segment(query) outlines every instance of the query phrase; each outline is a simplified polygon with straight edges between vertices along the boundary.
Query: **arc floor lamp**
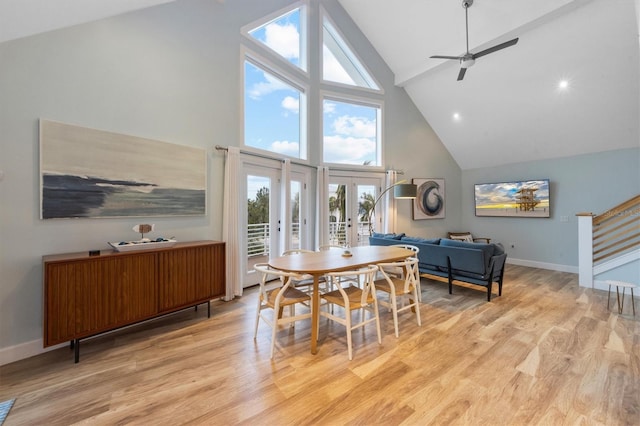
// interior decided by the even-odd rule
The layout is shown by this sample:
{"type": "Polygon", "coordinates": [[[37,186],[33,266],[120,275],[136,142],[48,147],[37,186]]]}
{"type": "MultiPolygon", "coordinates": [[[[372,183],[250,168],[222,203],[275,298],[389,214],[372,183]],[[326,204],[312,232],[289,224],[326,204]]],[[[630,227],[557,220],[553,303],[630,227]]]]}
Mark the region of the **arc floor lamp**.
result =
{"type": "Polygon", "coordinates": [[[383,190],[375,200],[372,207],[369,211],[368,219],[369,225],[369,234],[372,235],[374,228],[372,220],[372,216],[375,216],[375,208],[377,204],[380,200],[384,194],[386,194],[389,190],[394,189],[394,199],[415,199],[417,195],[417,185],[410,183],[406,179],[397,182],[383,190]]]}

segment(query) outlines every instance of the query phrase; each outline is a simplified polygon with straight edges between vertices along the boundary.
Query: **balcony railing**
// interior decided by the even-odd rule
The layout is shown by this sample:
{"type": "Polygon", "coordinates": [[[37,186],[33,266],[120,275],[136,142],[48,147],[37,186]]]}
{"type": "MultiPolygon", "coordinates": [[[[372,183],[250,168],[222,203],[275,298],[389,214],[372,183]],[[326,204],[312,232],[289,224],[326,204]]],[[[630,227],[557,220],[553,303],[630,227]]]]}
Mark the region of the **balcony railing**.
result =
{"type": "MultiPolygon", "coordinates": [[[[248,224],[247,235],[247,252],[248,256],[268,256],[270,252],[270,227],[268,223],[248,224]]],[[[329,243],[333,245],[345,245],[348,226],[346,222],[331,222],[329,225],[329,243]]],[[[358,222],[357,240],[353,245],[367,245],[369,234],[369,222],[358,222]]],[[[296,222],[291,225],[292,247],[299,248],[300,236],[300,224],[296,222]]]]}

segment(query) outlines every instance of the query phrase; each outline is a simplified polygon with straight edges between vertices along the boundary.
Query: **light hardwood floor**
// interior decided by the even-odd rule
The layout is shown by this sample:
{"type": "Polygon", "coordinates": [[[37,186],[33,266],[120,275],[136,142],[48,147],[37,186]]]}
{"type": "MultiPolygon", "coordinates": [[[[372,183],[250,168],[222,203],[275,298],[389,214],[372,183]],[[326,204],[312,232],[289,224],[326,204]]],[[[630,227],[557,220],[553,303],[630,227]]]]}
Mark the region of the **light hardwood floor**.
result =
{"type": "Polygon", "coordinates": [[[446,283],[423,279],[422,327],[418,327],[411,313],[400,314],[400,338],[394,337],[391,313],[381,309],[383,344],[377,345],[374,326],[354,333],[354,361],[348,362],[344,328],[321,319],[319,354],[309,354],[309,322],[279,331],[274,361],[269,360],[270,329],[263,323],[256,341],[252,340],[257,291],[250,290],[234,302],[212,302],[212,319],[206,319],[206,309],[190,310],[82,343],[80,363],[76,365],[68,347],[0,367],[0,400],[18,398],[4,425],[113,424],[169,425],[189,424],[308,425],[374,424],[397,425],[453,424],[458,425],[640,425],[640,313],[633,317],[627,302],[623,315],[607,310],[606,292],[579,288],[574,274],[507,265],[503,296],[486,303],[486,294],[481,287],[454,287],[454,295],[448,295],[446,283]]]}

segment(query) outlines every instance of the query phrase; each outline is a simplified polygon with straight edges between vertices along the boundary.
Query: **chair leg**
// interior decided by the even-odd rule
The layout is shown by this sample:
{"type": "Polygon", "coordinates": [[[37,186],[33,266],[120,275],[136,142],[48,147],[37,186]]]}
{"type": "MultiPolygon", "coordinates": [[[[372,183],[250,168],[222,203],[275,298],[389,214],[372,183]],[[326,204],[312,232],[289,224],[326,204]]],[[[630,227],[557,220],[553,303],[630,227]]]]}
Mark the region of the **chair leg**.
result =
{"type": "Polygon", "coordinates": [[[398,314],[397,301],[397,297],[394,296],[392,302],[392,310],[394,325],[396,339],[397,338],[399,337],[398,322],[398,314]]]}
{"type": "Polygon", "coordinates": [[[274,310],[274,312],[272,326],[271,346],[270,351],[270,358],[273,359],[274,353],[276,336],[278,327],[278,312],[274,310]]]}
{"type": "MultiPolygon", "coordinates": [[[[290,305],[290,315],[291,317],[295,316],[295,305],[291,304],[293,305],[290,305]]],[[[295,321],[291,321],[293,322],[290,322],[290,328],[294,328],[295,321]]]]}
{"type": "Polygon", "coordinates": [[[255,326],[254,331],[254,341],[257,337],[258,327],[259,323],[261,308],[262,304],[259,296],[258,299],[258,304],[256,314],[255,326]]]}
{"type": "MultiPolygon", "coordinates": [[[[415,301],[415,308],[417,320],[418,325],[421,326],[420,306],[419,301],[418,300],[416,303],[415,301]]],[[[418,299],[417,290],[418,289],[414,288],[414,292],[416,299],[417,301],[418,299]]]]}
{"type": "Polygon", "coordinates": [[[624,293],[625,289],[623,287],[623,293],[622,304],[621,304],[619,291],[619,287],[617,285],[616,287],[617,299],[618,309],[618,313],[621,314],[622,314],[624,301],[624,293]]]}
{"type": "Polygon", "coordinates": [[[348,309],[344,309],[346,310],[346,330],[347,336],[348,354],[349,360],[352,360],[352,344],[351,323],[351,315],[352,311],[348,309]]]}
{"type": "Polygon", "coordinates": [[[374,299],[374,312],[376,323],[377,332],[378,338],[378,343],[381,344],[382,342],[381,335],[381,331],[379,315],[378,304],[377,299],[374,299]]]}

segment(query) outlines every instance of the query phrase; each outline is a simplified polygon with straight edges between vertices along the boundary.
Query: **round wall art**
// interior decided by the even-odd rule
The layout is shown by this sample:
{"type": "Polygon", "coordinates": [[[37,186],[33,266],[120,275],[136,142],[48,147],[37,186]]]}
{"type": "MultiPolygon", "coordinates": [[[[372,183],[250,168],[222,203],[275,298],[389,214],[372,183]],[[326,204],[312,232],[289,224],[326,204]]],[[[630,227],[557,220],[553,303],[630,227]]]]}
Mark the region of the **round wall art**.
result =
{"type": "Polygon", "coordinates": [[[417,186],[417,196],[413,203],[413,220],[430,219],[439,219],[445,217],[445,192],[444,179],[412,179],[413,183],[417,186]]]}

